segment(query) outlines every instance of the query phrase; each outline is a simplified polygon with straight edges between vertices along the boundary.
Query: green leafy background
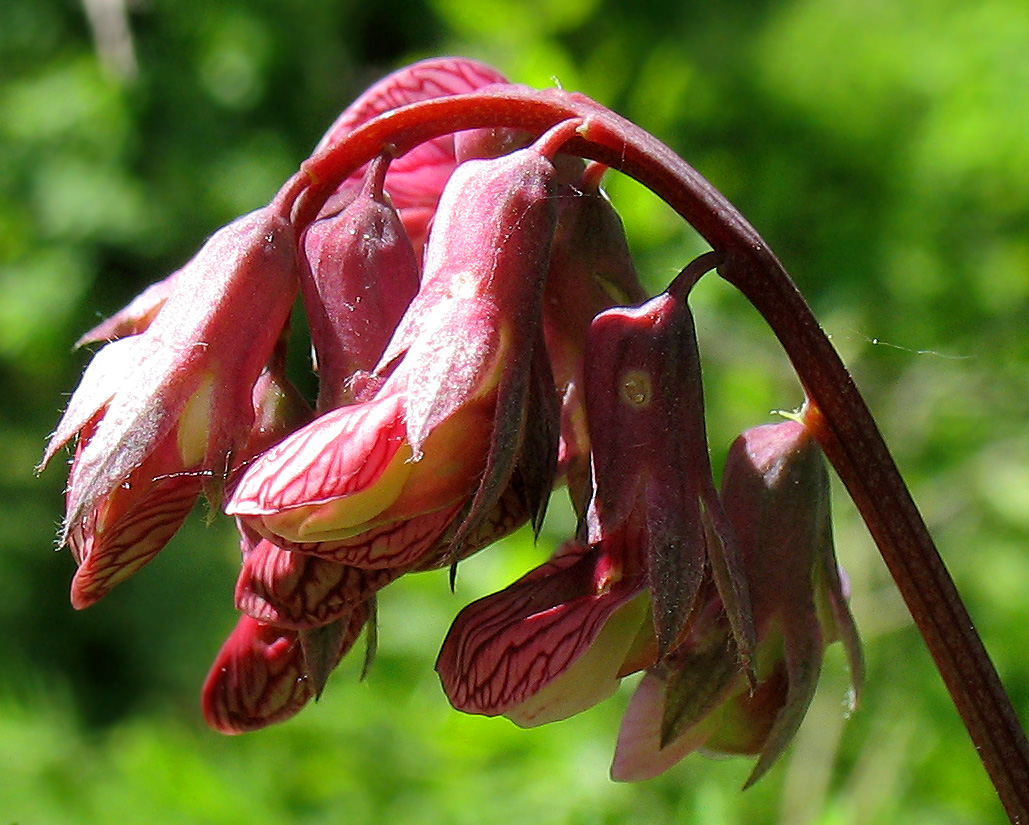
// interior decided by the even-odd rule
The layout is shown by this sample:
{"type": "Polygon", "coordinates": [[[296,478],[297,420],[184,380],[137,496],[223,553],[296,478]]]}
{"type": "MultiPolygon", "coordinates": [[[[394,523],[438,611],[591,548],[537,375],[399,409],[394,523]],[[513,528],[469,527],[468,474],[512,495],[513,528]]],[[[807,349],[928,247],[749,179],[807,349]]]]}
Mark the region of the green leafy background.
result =
{"type": "MultiPolygon", "coordinates": [[[[209,662],[234,621],[231,594],[238,558],[229,525],[197,514],[160,558],[98,605],[77,615],[66,602],[72,561],[53,549],[64,479],[59,465],[34,478],[33,466],[89,354],[70,350],[77,335],[184,261],[217,226],[266,201],[309,151],[336,113],[369,82],[414,58],[458,52],[491,61],[519,82],[581,90],[635,120],[675,148],[739,206],[786,263],[864,389],[1023,718],[1029,718],[1029,555],[1029,6],[1022,0],[745,0],[714,4],[631,0],[239,0],[130,3],[127,41],[117,37],[118,1],[5,0],[0,34],[0,508],[0,823],[380,823],[749,823],[1001,823],[1003,814],[924,648],[849,501],[837,495],[837,541],[870,660],[867,689],[853,718],[844,719],[847,676],[841,652],[832,648],[810,716],[783,762],[753,789],[739,792],[751,765],[692,756],[663,777],[634,786],[609,782],[607,771],[625,693],[574,719],[533,731],[452,711],[431,668],[451,616],[467,601],[503,586],[546,555],[570,524],[558,499],[539,546],[520,534],[463,566],[453,595],[443,574],[414,577],[388,590],[381,604],[381,652],[369,679],[358,682],[359,662],[345,662],[319,703],[279,728],[229,739],[206,730],[196,698],[209,662]]],[[[704,356],[712,450],[717,462],[735,433],[801,400],[795,380],[760,318],[712,275],[693,297],[704,356]]],[[[625,220],[640,267],[656,289],[704,247],[666,208],[630,181],[611,175],[607,187],[625,220]]]]}

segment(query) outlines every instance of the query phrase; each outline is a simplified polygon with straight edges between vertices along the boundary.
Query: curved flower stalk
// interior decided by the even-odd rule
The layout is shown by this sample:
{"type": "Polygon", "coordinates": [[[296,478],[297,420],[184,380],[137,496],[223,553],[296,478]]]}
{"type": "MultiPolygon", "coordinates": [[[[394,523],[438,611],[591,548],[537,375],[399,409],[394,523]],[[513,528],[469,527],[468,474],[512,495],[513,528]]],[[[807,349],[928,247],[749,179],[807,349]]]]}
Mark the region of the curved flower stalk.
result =
{"type": "Polygon", "coordinates": [[[44,461],[75,440],[63,534],[83,568],[74,598],[80,607],[93,601],[159,551],[201,489],[241,523],[244,561],[236,596],[245,614],[220,654],[204,690],[205,715],[217,730],[242,731],[287,718],[318,693],[363,626],[374,631],[375,592],[405,573],[449,566],[527,521],[538,531],[554,484],[566,480],[581,528],[548,563],[460,613],[437,665],[454,705],[534,724],[575,712],[607,695],[627,672],[647,670],[623,727],[614,774],[627,778],[651,774],[696,747],[757,754],[756,779],[785,748],[809,702],[824,645],[838,636],[850,652],[854,683],[861,681],[857,643],[827,542],[821,481],[804,482],[789,496],[773,482],[759,430],[734,449],[723,490],[714,490],[707,455],[697,353],[684,293],[713,267],[761,312],[793,363],[806,396],[802,433],[784,425],[773,439],[807,456],[816,440],[861,512],[933,656],[1012,822],[1029,821],[1029,744],[985,650],[859,392],[780,262],[749,223],[687,163],[646,132],[581,94],[516,86],[479,62],[446,57],[414,64],[380,81],[344,112],[270,205],[219,230],[187,265],[83,337],[82,342],[103,342],[49,443],[44,461]],[[639,287],[620,223],[597,185],[605,167],[633,176],[691,224],[712,247],[651,302],[639,287]],[[305,412],[264,420],[254,389],[280,341],[301,281],[321,383],[313,421],[305,412]],[[778,544],[766,512],[794,512],[814,533],[778,544]]]}

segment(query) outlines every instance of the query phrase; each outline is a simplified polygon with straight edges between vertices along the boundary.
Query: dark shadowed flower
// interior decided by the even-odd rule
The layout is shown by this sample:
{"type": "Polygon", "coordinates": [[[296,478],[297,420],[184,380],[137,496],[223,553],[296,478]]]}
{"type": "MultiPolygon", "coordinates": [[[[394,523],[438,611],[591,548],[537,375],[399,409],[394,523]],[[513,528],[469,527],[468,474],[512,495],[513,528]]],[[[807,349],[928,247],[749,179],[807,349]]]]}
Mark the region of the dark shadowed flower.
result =
{"type": "Polygon", "coordinates": [[[829,501],[829,481],[820,448],[799,420],[752,428],[737,439],[728,455],[722,486],[722,499],[739,541],[745,563],[757,637],[755,656],[756,685],[751,686],[739,666],[729,622],[716,595],[691,621],[685,639],[668,658],[651,669],[638,687],[623,721],[612,770],[615,779],[640,780],[659,774],[693,750],[760,756],[747,784],[754,782],[776,761],[797,731],[814,694],[825,646],[837,639],[843,641],[849,660],[855,700],[863,676],[860,643],[847,604],[833,549],[829,501]]]}

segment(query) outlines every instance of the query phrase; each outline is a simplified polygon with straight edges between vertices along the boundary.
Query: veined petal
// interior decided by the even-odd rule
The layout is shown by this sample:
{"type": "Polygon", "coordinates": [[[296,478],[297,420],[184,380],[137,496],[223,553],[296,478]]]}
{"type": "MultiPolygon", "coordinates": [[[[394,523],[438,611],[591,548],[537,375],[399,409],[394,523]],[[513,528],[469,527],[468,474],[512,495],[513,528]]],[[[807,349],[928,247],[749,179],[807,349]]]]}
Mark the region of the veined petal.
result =
{"type": "MultiPolygon", "coordinates": [[[[436,666],[448,698],[458,710],[487,715],[505,714],[530,699],[572,667],[600,637],[605,626],[616,611],[640,593],[642,582],[623,579],[597,551],[575,545],[506,589],[469,605],[458,615],[443,644],[436,666]]],[[[598,664],[611,664],[611,676],[617,673],[641,624],[628,621],[620,638],[607,640],[621,652],[598,664]]],[[[538,724],[572,706],[564,697],[553,696],[553,704],[527,712],[523,718],[526,724],[538,724]]],[[[607,687],[607,681],[599,680],[589,686],[593,702],[607,687]]]]}
{"type": "Polygon", "coordinates": [[[390,569],[373,571],[363,570],[300,552],[281,549],[268,540],[262,540],[246,555],[236,586],[236,607],[259,620],[285,627],[300,629],[326,625],[349,614],[354,608],[400,574],[390,569]]]}
{"type": "Polygon", "coordinates": [[[639,595],[614,611],[585,651],[563,671],[520,704],[506,711],[505,715],[516,724],[523,727],[532,727],[568,718],[613,695],[621,681],[621,667],[641,628],[648,616],[649,600],[645,595],[639,595]]]}
{"type": "Polygon", "coordinates": [[[118,584],[127,579],[156,556],[179,528],[194,506],[202,485],[202,479],[194,474],[180,473],[138,484],[142,489],[132,489],[132,479],[99,501],[96,509],[85,521],[73,524],[68,535],[68,544],[79,565],[71,585],[71,602],[74,608],[83,609],[92,605],[118,584]]]}
{"type": "Polygon", "coordinates": [[[319,152],[344,138],[360,125],[385,112],[413,102],[444,96],[469,92],[493,84],[507,81],[496,69],[477,61],[458,57],[431,58],[415,63],[389,75],[370,87],[346,108],[324,135],[314,152],[319,152]]]}
{"type": "Polygon", "coordinates": [[[345,538],[388,507],[396,500],[413,465],[407,462],[411,452],[404,440],[403,396],[395,392],[371,401],[332,410],[291,435],[254,461],[243,476],[226,507],[227,513],[249,519],[257,529],[297,542],[314,542],[345,538]]]}
{"type": "MultiPolygon", "coordinates": [[[[192,510],[204,482],[202,474],[182,463],[175,434],[171,433],[118,487],[97,501],[96,505],[84,518],[70,524],[66,540],[79,567],[72,583],[71,602],[77,610],[93,604],[117,584],[126,579],[157,555],[192,510]]],[[[93,434],[94,424],[90,423],[81,431],[79,447],[70,472],[68,496],[78,481],[78,456],[93,434]]]]}
{"type": "Polygon", "coordinates": [[[357,537],[305,546],[304,551],[328,560],[369,571],[386,569],[401,572],[419,564],[430,550],[434,549],[461,508],[460,504],[445,508],[369,527],[357,537]]]}
{"type": "Polygon", "coordinates": [[[255,730],[284,720],[296,714],[312,697],[314,692],[306,674],[298,632],[265,624],[244,614],[226,641],[217,656],[203,688],[202,697],[204,716],[209,726],[222,733],[233,734],[255,730]]]}

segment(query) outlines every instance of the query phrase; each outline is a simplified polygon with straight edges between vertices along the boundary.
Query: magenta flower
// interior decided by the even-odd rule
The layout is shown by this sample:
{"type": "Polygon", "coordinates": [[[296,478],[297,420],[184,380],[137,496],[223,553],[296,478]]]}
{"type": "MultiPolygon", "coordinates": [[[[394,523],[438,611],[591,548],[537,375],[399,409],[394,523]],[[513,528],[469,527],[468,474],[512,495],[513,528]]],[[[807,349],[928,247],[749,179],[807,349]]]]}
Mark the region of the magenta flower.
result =
{"type": "Polygon", "coordinates": [[[292,238],[288,224],[267,208],[237,221],[214,235],[192,261],[143,301],[120,312],[110,334],[140,330],[103,347],[87,370],[46,450],[44,465],[69,439],[79,436],[67,492],[67,512],[63,536],[81,566],[72,587],[73,604],[84,608],[152,558],[179,527],[203,486],[214,487],[245,452],[255,421],[254,390],[282,332],[296,287],[292,238]],[[255,309],[250,299],[255,291],[265,291],[272,306],[255,309]],[[246,340],[239,331],[251,328],[254,337],[246,340]]]}

